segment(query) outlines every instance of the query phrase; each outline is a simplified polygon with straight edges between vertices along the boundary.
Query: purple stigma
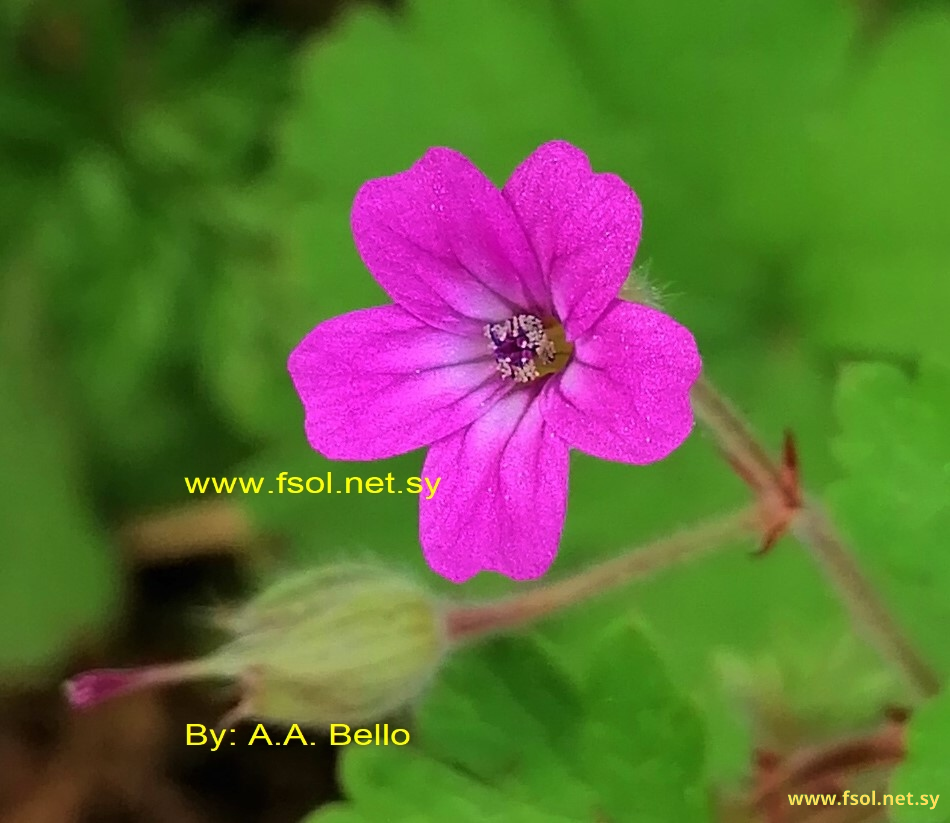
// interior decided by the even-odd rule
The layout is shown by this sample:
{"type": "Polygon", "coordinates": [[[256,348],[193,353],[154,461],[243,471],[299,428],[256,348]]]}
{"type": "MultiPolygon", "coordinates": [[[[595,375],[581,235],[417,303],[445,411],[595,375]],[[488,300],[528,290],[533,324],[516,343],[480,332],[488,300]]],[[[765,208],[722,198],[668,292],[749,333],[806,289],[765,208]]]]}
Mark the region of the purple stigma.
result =
{"type": "Polygon", "coordinates": [[[520,383],[530,382],[541,376],[537,367],[539,363],[545,365],[552,362],[556,353],[554,345],[548,337],[542,320],[534,315],[520,314],[499,323],[487,325],[484,330],[497,363],[497,367],[503,378],[508,378],[520,383]]]}

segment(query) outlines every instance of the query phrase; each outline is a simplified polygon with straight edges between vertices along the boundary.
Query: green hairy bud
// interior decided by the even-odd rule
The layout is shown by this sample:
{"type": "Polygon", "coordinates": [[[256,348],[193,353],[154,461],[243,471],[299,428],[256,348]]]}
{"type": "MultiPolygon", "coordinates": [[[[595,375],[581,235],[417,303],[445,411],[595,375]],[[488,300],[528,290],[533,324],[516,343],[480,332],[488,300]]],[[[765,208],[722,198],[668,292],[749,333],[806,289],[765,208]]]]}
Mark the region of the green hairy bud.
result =
{"type": "Polygon", "coordinates": [[[439,604],[424,590],[404,578],[374,566],[348,563],[298,573],[276,581],[243,607],[222,620],[232,639],[207,657],[192,662],[129,670],[99,670],[80,675],[65,684],[66,693],[73,706],[87,707],[120,694],[162,684],[202,679],[238,679],[244,686],[243,700],[225,720],[229,724],[246,717],[325,728],[333,723],[362,724],[373,722],[415,700],[437,671],[449,647],[439,604]]]}
{"type": "Polygon", "coordinates": [[[652,276],[650,260],[634,266],[622,288],[619,295],[621,299],[661,309],[667,301],[663,290],[654,280],[652,276]]]}

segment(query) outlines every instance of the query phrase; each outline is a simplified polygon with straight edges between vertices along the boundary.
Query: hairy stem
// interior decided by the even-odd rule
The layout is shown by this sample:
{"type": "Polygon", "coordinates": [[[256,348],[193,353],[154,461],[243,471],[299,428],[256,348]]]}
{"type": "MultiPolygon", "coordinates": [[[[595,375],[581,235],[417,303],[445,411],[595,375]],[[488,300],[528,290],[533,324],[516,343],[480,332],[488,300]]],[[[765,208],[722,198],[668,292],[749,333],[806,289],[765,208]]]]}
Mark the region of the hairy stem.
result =
{"type": "Polygon", "coordinates": [[[633,549],[573,576],[493,603],[451,606],[447,614],[448,635],[453,642],[459,643],[494,633],[518,628],[634,581],[645,578],[710,552],[731,540],[757,532],[758,517],[754,510],[748,509],[703,522],[691,528],[633,549]]]}
{"type": "MultiPolygon", "coordinates": [[[[836,532],[832,524],[810,497],[806,497],[790,525],[792,533],[805,545],[837,593],[853,624],[901,674],[918,695],[925,698],[937,694],[942,686],[938,675],[912,645],[862,572],[851,550],[836,532]]],[[[712,433],[724,455],[766,494],[782,497],[781,470],[753,435],[749,426],[705,378],[701,376],[693,388],[692,397],[696,416],[712,433]]]]}

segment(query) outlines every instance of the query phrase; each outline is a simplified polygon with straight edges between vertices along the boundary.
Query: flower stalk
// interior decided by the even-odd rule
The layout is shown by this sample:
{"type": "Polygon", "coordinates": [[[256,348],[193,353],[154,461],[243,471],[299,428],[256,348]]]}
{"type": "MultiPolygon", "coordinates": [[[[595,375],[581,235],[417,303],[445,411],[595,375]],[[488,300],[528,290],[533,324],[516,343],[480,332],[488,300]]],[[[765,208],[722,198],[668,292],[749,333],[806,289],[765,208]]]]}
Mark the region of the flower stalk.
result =
{"type": "Polygon", "coordinates": [[[546,617],[595,597],[700,557],[733,540],[758,533],[758,512],[750,508],[701,522],[693,527],[630,550],[615,558],[605,561],[575,575],[492,603],[451,606],[446,612],[447,632],[450,643],[463,644],[499,632],[519,629],[546,617]]]}

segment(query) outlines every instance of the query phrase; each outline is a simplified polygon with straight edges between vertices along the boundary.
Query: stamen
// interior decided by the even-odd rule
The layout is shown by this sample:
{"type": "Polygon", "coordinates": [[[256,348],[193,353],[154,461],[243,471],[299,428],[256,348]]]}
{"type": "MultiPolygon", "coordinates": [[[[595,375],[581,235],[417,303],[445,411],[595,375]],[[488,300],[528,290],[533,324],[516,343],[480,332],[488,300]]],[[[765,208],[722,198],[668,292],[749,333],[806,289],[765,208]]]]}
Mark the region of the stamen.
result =
{"type": "Polygon", "coordinates": [[[563,329],[558,321],[552,319],[546,323],[536,316],[529,314],[520,314],[501,322],[486,325],[484,331],[496,360],[498,370],[503,379],[511,379],[519,383],[528,383],[548,374],[560,371],[569,359],[574,346],[565,340],[563,329]]]}

